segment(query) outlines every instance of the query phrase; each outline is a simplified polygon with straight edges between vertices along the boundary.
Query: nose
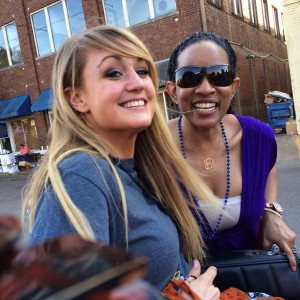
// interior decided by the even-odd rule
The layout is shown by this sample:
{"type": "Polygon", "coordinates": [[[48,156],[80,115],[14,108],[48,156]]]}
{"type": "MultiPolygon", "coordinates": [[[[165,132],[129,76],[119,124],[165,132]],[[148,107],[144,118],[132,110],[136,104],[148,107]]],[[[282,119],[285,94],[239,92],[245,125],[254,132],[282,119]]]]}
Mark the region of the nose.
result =
{"type": "Polygon", "coordinates": [[[196,91],[197,93],[210,94],[214,92],[215,92],[215,86],[210,83],[207,77],[208,76],[204,76],[196,88],[196,91]]]}
{"type": "Polygon", "coordinates": [[[127,84],[126,86],[128,90],[140,90],[144,88],[144,82],[143,78],[142,78],[137,74],[135,70],[131,70],[127,77],[127,84]]]}

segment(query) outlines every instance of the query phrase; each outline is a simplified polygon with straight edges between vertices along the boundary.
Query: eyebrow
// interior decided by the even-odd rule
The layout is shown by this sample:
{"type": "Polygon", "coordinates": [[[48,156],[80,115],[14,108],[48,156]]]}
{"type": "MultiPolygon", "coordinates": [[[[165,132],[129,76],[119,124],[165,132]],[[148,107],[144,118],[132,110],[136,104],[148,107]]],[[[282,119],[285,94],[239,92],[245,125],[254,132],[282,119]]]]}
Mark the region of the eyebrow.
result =
{"type": "Polygon", "coordinates": [[[106,60],[112,58],[117,60],[121,60],[121,57],[118,55],[109,55],[105,57],[104,57],[100,63],[99,63],[97,67],[99,68],[106,60]]]}

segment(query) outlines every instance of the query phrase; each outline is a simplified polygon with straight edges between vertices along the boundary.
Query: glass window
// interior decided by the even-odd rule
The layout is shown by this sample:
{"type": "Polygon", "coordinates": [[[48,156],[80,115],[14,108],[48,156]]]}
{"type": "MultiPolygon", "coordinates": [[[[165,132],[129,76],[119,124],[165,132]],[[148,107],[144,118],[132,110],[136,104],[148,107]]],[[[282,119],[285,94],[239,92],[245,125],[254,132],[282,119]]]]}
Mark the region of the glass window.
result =
{"type": "Polygon", "coordinates": [[[106,18],[106,23],[112,25],[116,25],[122,27],[128,27],[145,21],[171,12],[176,11],[176,0],[105,0],[103,2],[106,18]]]}
{"type": "Polygon", "coordinates": [[[232,12],[234,15],[242,17],[242,11],[241,0],[232,0],[232,12]]]}
{"type": "Polygon", "coordinates": [[[25,144],[31,149],[37,149],[39,148],[39,144],[35,122],[33,118],[28,118],[24,119],[11,121],[11,125],[15,143],[15,149],[19,150],[19,145],[21,144],[25,144]]]}
{"type": "Polygon", "coordinates": [[[58,3],[48,8],[48,11],[50,23],[54,45],[54,47],[57,51],[60,47],[67,38],[68,37],[65,19],[63,10],[62,3],[58,3]]]}
{"type": "Polygon", "coordinates": [[[264,28],[265,30],[270,31],[269,16],[268,9],[268,5],[267,0],[262,0],[262,8],[263,16],[264,28]]]}
{"type": "Polygon", "coordinates": [[[106,15],[107,24],[110,25],[115,25],[121,27],[126,27],[125,24],[124,11],[122,3],[122,0],[108,0],[104,2],[104,4],[106,15]]]}
{"type": "Polygon", "coordinates": [[[176,1],[174,0],[153,0],[154,4],[155,16],[158,16],[172,12],[176,10],[176,1]]]}
{"type": "Polygon", "coordinates": [[[22,63],[22,61],[20,47],[18,36],[17,32],[16,23],[13,23],[6,26],[6,30],[8,43],[11,56],[12,64],[13,65],[17,64],[22,63]]]}
{"type": "Polygon", "coordinates": [[[86,28],[83,10],[81,0],[66,0],[68,15],[72,36],[79,33],[85,30],[86,28]]]}
{"type": "Polygon", "coordinates": [[[43,10],[39,12],[32,15],[32,20],[36,43],[38,54],[38,56],[42,56],[47,54],[51,52],[51,47],[50,43],[48,30],[46,22],[46,18],[43,10]]]}
{"type": "Polygon", "coordinates": [[[250,17],[250,21],[251,23],[256,25],[258,24],[257,13],[256,4],[255,0],[249,0],[248,3],[250,17]]]}
{"type": "Polygon", "coordinates": [[[4,29],[0,29],[0,69],[4,68],[9,67],[9,64],[7,51],[5,41],[3,30],[4,29]]]}
{"type": "Polygon", "coordinates": [[[209,0],[209,2],[219,7],[223,6],[222,5],[221,0],[209,0]]]}
{"type": "Polygon", "coordinates": [[[276,7],[272,6],[273,16],[274,20],[274,24],[275,36],[280,37],[279,21],[278,16],[278,11],[276,7]]]}
{"type": "Polygon", "coordinates": [[[16,24],[15,22],[10,24],[9,24],[1,28],[0,29],[0,69],[15,65],[21,63],[22,63],[22,59],[21,54],[20,47],[17,30],[16,24]]]}
{"type": "Polygon", "coordinates": [[[62,0],[55,4],[47,7],[31,15],[32,21],[36,44],[37,54],[39,57],[56,51],[69,36],[80,33],[86,29],[82,5],[81,0],[62,0]]]}
{"type": "Polygon", "coordinates": [[[150,19],[150,13],[149,9],[148,0],[127,0],[127,6],[130,24],[133,25],[134,25],[150,19]]]}

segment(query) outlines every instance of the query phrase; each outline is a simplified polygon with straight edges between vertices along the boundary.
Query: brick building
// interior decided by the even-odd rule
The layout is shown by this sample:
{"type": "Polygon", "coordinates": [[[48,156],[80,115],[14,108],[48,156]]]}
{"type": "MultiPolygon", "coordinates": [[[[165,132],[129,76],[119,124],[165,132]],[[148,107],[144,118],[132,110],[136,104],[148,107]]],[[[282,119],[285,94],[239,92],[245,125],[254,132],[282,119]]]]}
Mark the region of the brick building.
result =
{"type": "Polygon", "coordinates": [[[159,99],[166,112],[166,118],[174,117],[176,108],[172,106],[164,89],[167,60],[172,50],[184,37],[195,31],[213,31],[226,37],[230,40],[238,56],[238,74],[241,79],[241,86],[232,104],[235,113],[253,116],[264,121],[268,120],[264,101],[264,93],[274,90],[290,93],[291,89],[287,51],[284,38],[282,7],[281,1],[269,0],[110,0],[0,0],[0,146],[0,150],[17,151],[20,143],[27,144],[32,150],[47,146],[47,134],[51,125],[51,106],[52,102],[51,85],[51,70],[55,52],[67,37],[88,28],[102,24],[111,24],[129,28],[139,36],[148,46],[157,64],[160,77],[160,87],[159,99]]]}

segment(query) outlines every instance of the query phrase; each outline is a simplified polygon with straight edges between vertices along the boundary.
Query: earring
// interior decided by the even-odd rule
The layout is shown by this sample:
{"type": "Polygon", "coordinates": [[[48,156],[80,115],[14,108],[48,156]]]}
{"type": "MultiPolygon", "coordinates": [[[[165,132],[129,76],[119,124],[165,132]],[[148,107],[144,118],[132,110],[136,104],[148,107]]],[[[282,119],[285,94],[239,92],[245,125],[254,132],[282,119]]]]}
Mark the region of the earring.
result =
{"type": "Polygon", "coordinates": [[[178,101],[176,98],[174,99],[173,100],[176,105],[178,105],[178,101]]]}

